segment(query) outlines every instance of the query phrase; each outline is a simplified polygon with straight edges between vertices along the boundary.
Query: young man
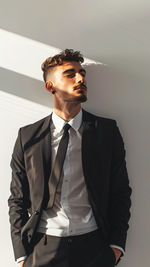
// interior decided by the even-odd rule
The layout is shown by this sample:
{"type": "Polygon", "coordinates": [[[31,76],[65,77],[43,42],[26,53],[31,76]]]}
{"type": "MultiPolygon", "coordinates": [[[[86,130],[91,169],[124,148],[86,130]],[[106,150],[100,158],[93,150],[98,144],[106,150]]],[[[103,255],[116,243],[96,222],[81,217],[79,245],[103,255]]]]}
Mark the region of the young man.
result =
{"type": "Polygon", "coordinates": [[[131,194],[126,166],[124,144],[115,120],[96,116],[82,109],[81,103],[87,101],[87,86],[85,77],[86,72],[81,64],[84,60],[80,52],[67,49],[59,54],[46,59],[42,66],[45,87],[52,96],[54,105],[52,114],[34,123],[19,129],[18,136],[13,151],[11,163],[12,172],[11,195],[8,199],[11,228],[11,233],[15,257],[20,266],[39,267],[45,266],[64,267],[110,267],[117,265],[124,253],[128,227],[128,222],[130,218],[131,194]]]}

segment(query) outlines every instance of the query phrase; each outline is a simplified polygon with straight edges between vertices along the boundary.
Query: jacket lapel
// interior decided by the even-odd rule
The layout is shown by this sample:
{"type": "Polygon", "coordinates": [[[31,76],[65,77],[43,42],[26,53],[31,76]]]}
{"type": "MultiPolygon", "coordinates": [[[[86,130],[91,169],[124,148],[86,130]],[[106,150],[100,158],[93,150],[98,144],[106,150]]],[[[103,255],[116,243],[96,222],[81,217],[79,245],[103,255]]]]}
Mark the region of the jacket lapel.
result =
{"type": "Polygon", "coordinates": [[[33,211],[39,211],[41,206],[42,202],[47,201],[48,195],[49,194],[45,191],[47,187],[47,181],[48,181],[51,170],[51,154],[50,131],[51,115],[47,116],[40,131],[36,137],[36,139],[39,139],[39,143],[38,141],[35,148],[33,152],[34,164],[34,168],[36,173],[35,178],[36,176],[36,180],[34,184],[34,189],[32,193],[34,194],[35,201],[32,202],[34,206],[33,207],[33,211]]]}
{"type": "Polygon", "coordinates": [[[104,149],[103,151],[104,131],[102,124],[100,124],[100,121],[87,112],[83,110],[83,124],[82,145],[82,158],[83,170],[86,186],[87,184],[88,195],[97,224],[98,226],[99,224],[102,229],[102,231],[104,235],[104,237],[107,237],[107,234],[105,230],[104,225],[106,223],[101,211],[99,207],[98,213],[97,210],[97,205],[95,204],[96,194],[96,187],[97,181],[95,184],[95,179],[98,179],[98,185],[99,183],[98,189],[99,191],[99,188],[104,188],[99,185],[103,182],[102,176],[103,177],[102,173],[99,171],[102,169],[101,166],[103,164],[103,160],[102,160],[104,149]],[[97,174],[97,172],[96,165],[99,165],[99,170],[97,174]]]}
{"type": "Polygon", "coordinates": [[[96,118],[96,116],[94,116],[83,110],[83,125],[82,144],[82,159],[83,169],[85,180],[88,184],[92,183],[91,178],[92,176],[93,178],[95,161],[97,154],[98,151],[99,153],[99,162],[101,162],[100,156],[101,154],[101,152],[97,150],[101,147],[102,141],[102,126],[100,131],[98,131],[98,127],[100,127],[99,122],[96,118]]]}
{"type": "Polygon", "coordinates": [[[51,113],[49,120],[50,121],[45,121],[45,123],[42,130],[43,138],[41,139],[40,146],[40,152],[41,162],[43,177],[44,182],[43,195],[41,195],[41,199],[43,200],[43,207],[46,206],[49,199],[49,196],[48,183],[51,171],[51,134],[50,127],[52,116],[52,114],[51,113]]]}

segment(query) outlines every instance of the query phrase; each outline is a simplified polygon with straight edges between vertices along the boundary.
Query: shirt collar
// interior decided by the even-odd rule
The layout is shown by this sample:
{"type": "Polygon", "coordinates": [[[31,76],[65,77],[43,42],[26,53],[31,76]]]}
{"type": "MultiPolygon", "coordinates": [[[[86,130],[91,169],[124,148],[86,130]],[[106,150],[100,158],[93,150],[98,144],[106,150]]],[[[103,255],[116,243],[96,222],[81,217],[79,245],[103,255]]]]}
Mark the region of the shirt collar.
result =
{"type": "MultiPolygon", "coordinates": [[[[52,120],[55,127],[57,131],[57,132],[61,132],[64,126],[67,122],[57,115],[53,109],[52,118],[52,120]]],[[[78,131],[81,125],[82,121],[82,109],[80,109],[79,113],[72,119],[67,123],[70,124],[71,127],[76,131],[78,131]]]]}

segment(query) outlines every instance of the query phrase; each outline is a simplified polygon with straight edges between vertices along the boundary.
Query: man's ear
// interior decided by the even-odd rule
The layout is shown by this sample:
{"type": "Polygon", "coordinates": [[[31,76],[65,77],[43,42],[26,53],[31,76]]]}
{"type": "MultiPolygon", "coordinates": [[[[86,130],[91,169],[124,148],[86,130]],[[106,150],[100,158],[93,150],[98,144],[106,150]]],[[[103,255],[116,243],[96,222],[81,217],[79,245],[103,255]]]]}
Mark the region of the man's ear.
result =
{"type": "Polygon", "coordinates": [[[48,92],[52,93],[53,89],[53,83],[50,81],[46,81],[45,86],[46,90],[48,90],[48,92]]]}

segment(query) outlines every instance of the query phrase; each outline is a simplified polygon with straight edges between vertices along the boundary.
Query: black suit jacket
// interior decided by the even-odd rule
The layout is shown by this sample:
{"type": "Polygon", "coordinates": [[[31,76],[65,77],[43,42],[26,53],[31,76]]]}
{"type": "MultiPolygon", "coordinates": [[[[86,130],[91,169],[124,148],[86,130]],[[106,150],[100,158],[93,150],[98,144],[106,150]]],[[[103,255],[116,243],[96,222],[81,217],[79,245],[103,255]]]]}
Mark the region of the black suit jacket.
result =
{"type": "MultiPolygon", "coordinates": [[[[83,124],[82,147],[82,158],[83,170],[89,198],[96,221],[104,236],[110,244],[114,244],[120,246],[125,249],[127,231],[129,227],[128,222],[130,218],[131,194],[126,166],[124,145],[123,140],[115,120],[96,116],[83,110],[83,124]]],[[[8,201],[11,227],[11,233],[14,251],[16,259],[27,254],[27,246],[36,231],[41,215],[43,209],[46,205],[49,198],[56,189],[53,187],[48,193],[48,182],[51,170],[51,162],[50,127],[51,115],[50,115],[32,124],[20,128],[14,148],[10,165],[12,169],[11,194],[8,201]]]]}

